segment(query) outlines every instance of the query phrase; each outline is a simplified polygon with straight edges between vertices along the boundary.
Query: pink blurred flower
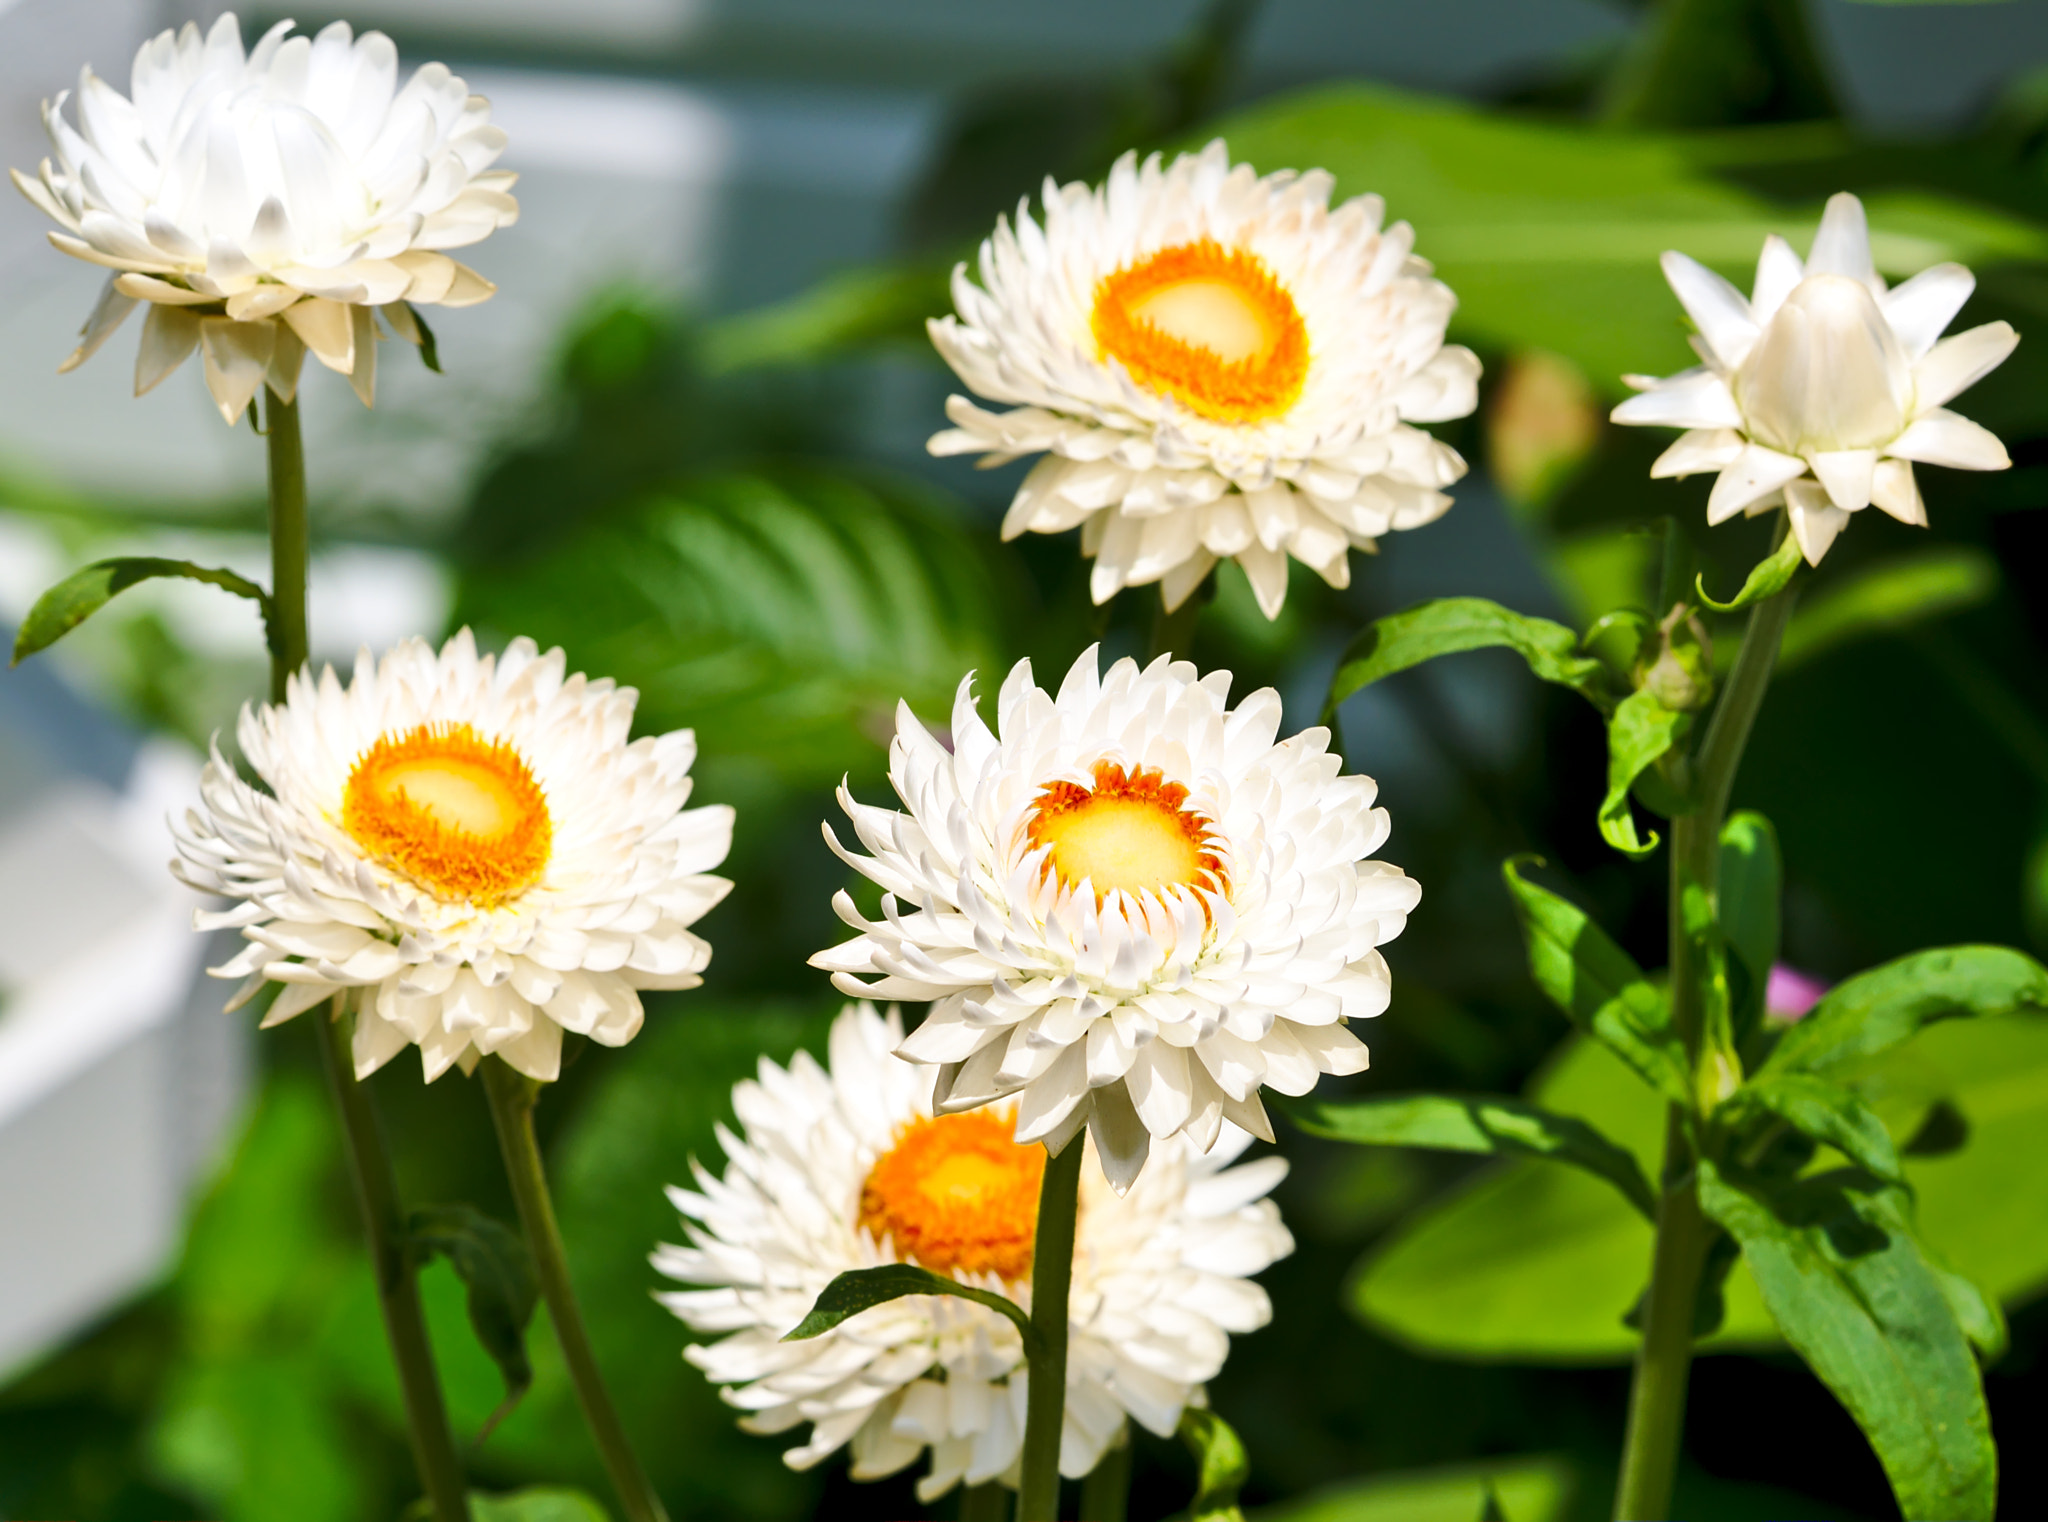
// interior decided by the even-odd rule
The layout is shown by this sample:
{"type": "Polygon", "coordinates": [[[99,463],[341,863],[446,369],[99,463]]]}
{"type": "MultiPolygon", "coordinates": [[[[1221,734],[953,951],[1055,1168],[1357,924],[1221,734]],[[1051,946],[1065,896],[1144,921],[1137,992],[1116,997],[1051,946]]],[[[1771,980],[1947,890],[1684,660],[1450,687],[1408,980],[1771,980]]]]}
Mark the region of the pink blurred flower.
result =
{"type": "Polygon", "coordinates": [[[1772,966],[1767,983],[1765,1002],[1767,1017],[1784,1024],[1798,1022],[1828,992],[1830,984],[1781,962],[1772,966]]]}

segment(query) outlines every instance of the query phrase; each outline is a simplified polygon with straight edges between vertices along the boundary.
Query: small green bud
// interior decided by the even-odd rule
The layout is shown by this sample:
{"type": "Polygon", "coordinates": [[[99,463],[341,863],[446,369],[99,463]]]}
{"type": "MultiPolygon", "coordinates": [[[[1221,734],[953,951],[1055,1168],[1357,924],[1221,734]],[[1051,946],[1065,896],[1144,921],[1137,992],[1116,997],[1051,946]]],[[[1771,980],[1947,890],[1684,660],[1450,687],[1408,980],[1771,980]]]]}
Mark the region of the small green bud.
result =
{"type": "Polygon", "coordinates": [[[1643,655],[1639,657],[1631,674],[1636,689],[1649,691],[1662,707],[1675,712],[1696,712],[1705,708],[1712,699],[1714,688],[1711,641],[1688,605],[1681,602],[1658,624],[1655,641],[1645,641],[1643,655]]]}

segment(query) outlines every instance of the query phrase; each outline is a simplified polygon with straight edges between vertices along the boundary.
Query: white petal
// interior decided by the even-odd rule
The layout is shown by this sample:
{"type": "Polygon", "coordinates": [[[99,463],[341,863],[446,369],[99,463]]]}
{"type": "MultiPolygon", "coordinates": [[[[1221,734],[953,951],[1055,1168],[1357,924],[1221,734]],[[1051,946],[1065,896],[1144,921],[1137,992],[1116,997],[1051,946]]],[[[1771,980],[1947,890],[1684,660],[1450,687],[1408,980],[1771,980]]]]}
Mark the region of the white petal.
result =
{"type": "Polygon", "coordinates": [[[1849,512],[1859,511],[1870,504],[1874,471],[1879,457],[1874,449],[1815,453],[1812,460],[1813,472],[1835,506],[1849,512]]]}
{"type": "Polygon", "coordinates": [[[1654,387],[1620,403],[1610,412],[1611,421],[1626,425],[1657,425],[1696,429],[1736,428],[1742,426],[1743,418],[1724,379],[1710,371],[1700,368],[1657,382],[1654,387]]]}
{"type": "Polygon", "coordinates": [[[1788,242],[1778,234],[1770,234],[1765,240],[1759,259],[1750,305],[1751,319],[1760,327],[1768,323],[1775,314],[1785,298],[1804,276],[1804,266],[1788,242]]]}
{"type": "Polygon", "coordinates": [[[1739,513],[1751,503],[1804,474],[1807,468],[1804,460],[1750,443],[1736,461],[1723,469],[1710,494],[1707,512],[1709,525],[1716,525],[1739,513]]]}
{"type": "Polygon", "coordinates": [[[1829,198],[1806,263],[1806,275],[1829,273],[1843,275],[1859,281],[1878,295],[1883,291],[1872,262],[1867,221],[1862,202],[1852,193],[1840,192],[1829,198]]]}
{"type": "Polygon", "coordinates": [[[1682,253],[1668,250],[1661,258],[1661,266],[1673,290],[1723,369],[1738,368],[1759,334],[1758,324],[1752,319],[1748,302],[1729,281],[1682,253]]]}
{"type": "Polygon", "coordinates": [[[1900,522],[1913,526],[1926,527],[1928,522],[1923,501],[1910,462],[1902,459],[1883,459],[1878,462],[1874,472],[1871,499],[1874,504],[1900,522]]]}
{"type": "Polygon", "coordinates": [[[1966,470],[1996,470],[2008,468],[2012,463],[2000,439],[1978,424],[1939,407],[1916,418],[1884,452],[1892,457],[1966,470]]]}
{"type": "Polygon", "coordinates": [[[1817,565],[1849,518],[1848,512],[1832,504],[1818,483],[1802,481],[1790,484],[1786,489],[1787,508],[1792,532],[1808,564],[1817,565]]]}
{"type": "Polygon", "coordinates": [[[1926,269],[1886,293],[1879,303],[1909,362],[1917,364],[1933,346],[1974,290],[1974,276],[1965,266],[1947,262],[1926,269]]]}
{"type": "Polygon", "coordinates": [[[1939,342],[1918,361],[1913,370],[1915,407],[1919,412],[1942,405],[1977,382],[2011,355],[2020,338],[2008,322],[1998,321],[1974,328],[1939,342]]]}
{"type": "Polygon", "coordinates": [[[1652,464],[1651,475],[1653,479],[1682,478],[1690,475],[1725,469],[1739,458],[1746,446],[1741,434],[1733,428],[1719,429],[1693,429],[1682,435],[1652,464]]]}

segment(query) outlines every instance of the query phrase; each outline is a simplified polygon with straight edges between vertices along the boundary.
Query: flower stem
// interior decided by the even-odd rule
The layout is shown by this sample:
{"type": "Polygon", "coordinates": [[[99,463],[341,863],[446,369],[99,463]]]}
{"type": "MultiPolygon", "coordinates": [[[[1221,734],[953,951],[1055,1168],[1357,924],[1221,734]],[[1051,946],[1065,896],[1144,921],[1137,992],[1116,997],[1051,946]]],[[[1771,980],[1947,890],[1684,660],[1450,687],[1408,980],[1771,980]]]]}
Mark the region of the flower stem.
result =
{"type": "MultiPolygon", "coordinates": [[[[1630,1393],[1628,1425],[1615,1504],[1615,1522],[1658,1522],[1667,1516],[1682,1429],[1700,1276],[1713,1233],[1700,1212],[1687,1121],[1675,1105],[1668,1119],[1665,1169],[1643,1331],[1630,1393]]],[[[1797,591],[1789,587],[1754,606],[1732,671],[1692,765],[1696,807],[1672,822],[1669,930],[1673,1022],[1697,1067],[1702,1058],[1703,973],[1685,928],[1682,906],[1686,886],[1702,888],[1718,911],[1719,836],[1734,778],[1771,676],[1797,591]]]]}
{"type": "Polygon", "coordinates": [[[496,1056],[483,1058],[482,1076],[509,1181],[540,1284],[581,1407],[628,1522],[667,1522],[667,1514],[631,1447],[621,1421],[602,1380],[575,1295],[532,1121],[539,1087],[496,1056]]]}
{"type": "Polygon", "coordinates": [[[1132,1467],[1133,1452],[1131,1435],[1127,1432],[1121,1440],[1106,1451],[1098,1464],[1083,1481],[1080,1515],[1084,1522],[1126,1522],[1132,1467]]]}
{"type": "MultiPolygon", "coordinates": [[[[406,1245],[405,1225],[389,1155],[370,1097],[355,1077],[347,1025],[338,1006],[322,1024],[322,1065],[342,1123],[352,1180],[364,1226],[386,1332],[398,1371],[415,1462],[435,1522],[468,1522],[467,1486],[452,1436],[418,1297],[415,1258],[406,1245]]],[[[272,702],[283,702],[289,677],[306,663],[308,652],[306,597],[310,534],[303,446],[296,404],[265,392],[272,581],[266,632],[272,659],[272,702]]]]}
{"type": "Polygon", "coordinates": [[[1011,1491],[997,1480],[980,1485],[962,1488],[958,1514],[959,1522],[1011,1522],[1011,1491]]]}
{"type": "Polygon", "coordinates": [[[1068,1308],[1077,1215],[1079,1178],[1085,1143],[1078,1133],[1059,1154],[1048,1157],[1042,1180],[1033,1252],[1031,1317],[1042,1349],[1029,1368],[1027,1411],[1022,1450],[1017,1522],[1057,1522],[1059,1493],[1059,1455],[1063,1427],[1068,1343],[1068,1308]]]}

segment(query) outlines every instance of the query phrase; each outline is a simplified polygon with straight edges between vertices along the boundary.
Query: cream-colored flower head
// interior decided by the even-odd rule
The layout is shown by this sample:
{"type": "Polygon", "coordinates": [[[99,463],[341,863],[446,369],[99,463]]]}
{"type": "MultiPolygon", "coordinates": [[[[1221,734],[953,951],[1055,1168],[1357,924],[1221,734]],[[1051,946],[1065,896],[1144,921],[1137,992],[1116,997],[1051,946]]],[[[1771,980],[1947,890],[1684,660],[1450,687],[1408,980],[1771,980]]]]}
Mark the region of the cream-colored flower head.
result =
{"type": "Polygon", "coordinates": [[[1458,454],[1412,424],[1463,417],[1475,407],[1479,362],[1468,349],[1443,344],[1455,297],[1411,251],[1415,236],[1406,222],[1383,229],[1384,202],[1371,194],[1329,208],[1333,177],[1321,170],[1259,177],[1217,141],[1169,165],[1125,155],[1102,188],[1045,184],[1042,227],[1024,205],[981,246],[979,286],[959,266],[952,281],[957,314],[928,324],[935,346],[971,390],[1014,409],[994,414],[957,395],[947,402],[954,427],[930,440],[934,454],[983,453],[989,466],[1044,451],[1004,519],[1003,537],[1080,528],[1098,604],[1125,587],[1159,582],[1167,608],[1178,607],[1222,557],[1239,561],[1269,619],[1282,608],[1290,554],[1340,588],[1349,583],[1349,549],[1437,518],[1451,503],[1442,490],[1466,470],[1458,454]]]}
{"type": "Polygon", "coordinates": [[[506,142],[485,101],[439,63],[422,65],[399,89],[397,50],[388,37],[334,22],[309,39],[278,22],[245,54],[236,17],[229,12],[203,34],[192,24],[155,36],[137,51],[127,97],[86,68],[77,87],[43,106],[53,152],[35,179],[13,170],[15,185],[63,229],[49,234],[58,249],[115,271],[63,371],[85,362],[140,301],[149,304],[137,366],[137,393],[147,392],[199,348],[209,388],[224,417],[233,424],[263,384],[290,401],[307,350],[350,380],[366,405],[373,399],[378,311],[401,338],[422,340],[408,303],[462,306],[486,300],[495,287],[441,251],[474,243],[516,219],[512,173],[488,172],[506,142]],[[77,126],[63,113],[75,98],[77,126]]]}
{"type": "Polygon", "coordinates": [[[338,994],[357,1006],[354,1054],[358,1076],[367,1076],[409,1044],[419,1045],[427,1080],[493,1052],[534,1079],[556,1078],[563,1030],[623,1046],[642,1025],[641,990],[696,987],[711,947],[688,929],[731,888],[710,872],[728,853],[734,816],[727,806],[686,809],[696,742],[688,730],[628,742],[636,692],[565,672],[565,655],[516,639],[501,656],[479,655],[466,629],[436,652],[422,640],[407,641],[377,660],[364,650],[346,687],[331,669],[293,676],[285,703],[244,710],[237,735],[245,760],[270,791],[247,785],[216,751],[201,780],[202,804],[177,827],[179,877],[193,887],[244,901],[226,912],[198,914],[199,929],[238,926],[249,944],[214,975],[245,979],[236,1006],[269,982],[281,984],[264,1024],[276,1024],[338,994]]]}
{"type": "Polygon", "coordinates": [[[1115,1187],[1130,1187],[1153,1139],[1186,1134],[1198,1153],[1212,1146],[1225,1120],[1270,1141],[1260,1086],[1302,1095],[1324,1074],[1362,1071],[1368,1054],[1347,1023],[1383,1012],[1391,975],[1378,948],[1401,931],[1421,889],[1397,867],[1370,859],[1390,830],[1371,778],[1343,775],[1321,727],[1278,742],[1282,703],[1270,688],[1227,708],[1230,677],[1162,657],[1143,670],[1126,658],[1101,675],[1093,647],[1073,665],[1056,696],[1035,686],[1029,661],[1018,663],[1001,688],[996,733],[981,721],[968,678],[955,699],[950,752],[904,707],[891,750],[891,778],[905,811],[861,805],[842,787],[839,797],[868,856],[831,846],[883,889],[881,918],[869,922],[842,891],[833,906],[857,937],[813,958],[845,993],[935,1002],[900,1050],[912,1060],[940,1065],[936,1105],[947,1114],[1017,1095],[1016,1139],[1060,1149],[1085,1123],[1115,1187]]]}
{"type": "MultiPolygon", "coordinates": [[[[1015,1481],[1029,1379],[1016,1329],[999,1313],[962,1298],[916,1295],[873,1307],[814,1340],[780,1342],[839,1272],[908,1260],[1030,1305],[1030,1270],[1043,1148],[1014,1144],[1003,1110],[933,1117],[931,1072],[891,1055],[902,1025],[867,1005],[847,1007],[831,1028],[828,1071],[800,1052],[786,1070],[768,1061],[733,1093],[744,1137],[718,1130],[728,1161],[722,1180],[694,1162],[696,1190],[671,1189],[693,1245],[658,1249],[654,1266],[692,1288],[658,1297],[693,1329],[726,1335],[687,1350],[754,1432],[779,1433],[810,1421],[809,1438],[784,1457],[804,1469],[850,1443],[855,1479],[877,1479],[932,1455],[917,1492],[927,1502],[960,1482],[1015,1481]]],[[[1071,1478],[1090,1472],[1132,1419],[1165,1437],[1226,1360],[1229,1333],[1255,1331],[1271,1318],[1270,1300],[1250,1277],[1294,1248],[1268,1193],[1287,1171],[1278,1156],[1228,1168],[1251,1138],[1233,1127],[1205,1157],[1179,1140],[1163,1146],[1137,1187],[1118,1198],[1091,1159],[1084,1159],[1071,1291],[1069,1356],[1060,1471],[1071,1478]]]]}
{"type": "Polygon", "coordinates": [[[1685,254],[1667,251],[1662,262],[1667,278],[1699,332],[1692,342],[1704,365],[1668,378],[1626,377],[1641,393],[1613,409],[1617,423],[1683,427],[1688,430],[1653,466],[1654,478],[1719,472],[1707,505],[1710,524],[1785,507],[1804,559],[1816,565],[1853,514],[1872,504],[1906,524],[1927,525],[1913,462],[1976,470],[2006,469],[2011,460],[1997,437],[1943,405],[2004,361],[2019,339],[2007,322],[1989,323],[1943,340],[1939,337],[1972,292],[1975,278],[1961,264],[1937,264],[1890,290],[1875,271],[1864,209],[1854,194],[1831,197],[1805,264],[1776,234],[1765,239],[1751,298],[1685,254]]]}

